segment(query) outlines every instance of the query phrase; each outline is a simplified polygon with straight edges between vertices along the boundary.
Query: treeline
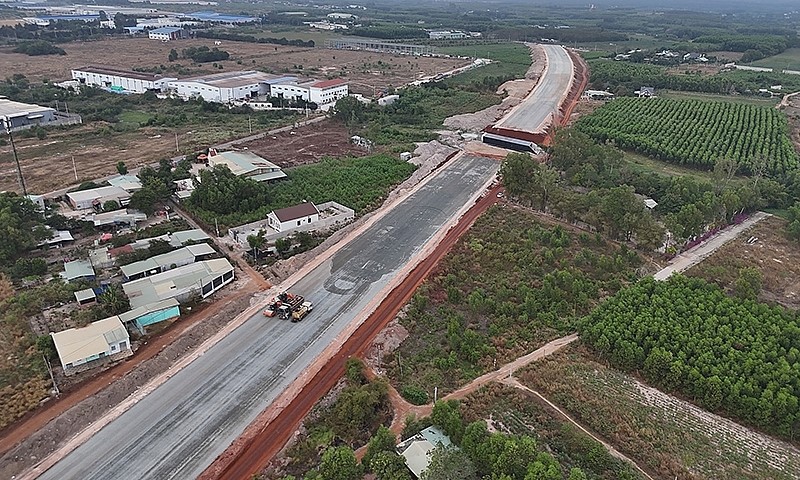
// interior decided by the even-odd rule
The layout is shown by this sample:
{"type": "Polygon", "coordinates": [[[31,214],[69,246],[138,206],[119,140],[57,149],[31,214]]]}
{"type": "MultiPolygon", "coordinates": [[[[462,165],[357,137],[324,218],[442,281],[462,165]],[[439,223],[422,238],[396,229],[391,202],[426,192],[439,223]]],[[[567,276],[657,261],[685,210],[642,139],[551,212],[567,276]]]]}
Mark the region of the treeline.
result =
{"type": "Polygon", "coordinates": [[[227,60],[230,58],[229,52],[215,48],[211,49],[207,46],[202,46],[198,47],[191,47],[182,50],[182,57],[190,59],[196,63],[204,63],[227,60]]]}
{"type": "Polygon", "coordinates": [[[399,24],[375,24],[372,25],[357,27],[344,31],[345,34],[358,36],[392,40],[403,39],[428,38],[428,34],[424,29],[416,27],[412,27],[399,24]]]}
{"type": "Polygon", "coordinates": [[[335,201],[350,207],[360,214],[378,206],[392,187],[409,176],[416,167],[409,163],[384,155],[374,155],[368,157],[340,159],[326,159],[317,164],[298,167],[287,171],[288,180],[270,185],[234,175],[224,165],[201,171],[201,181],[185,204],[192,213],[208,224],[212,224],[217,220],[220,225],[233,226],[264,219],[271,210],[289,206],[306,201],[318,203],[335,201]]]}
{"type": "Polygon", "coordinates": [[[767,207],[786,208],[794,203],[800,194],[800,177],[796,170],[780,178],[782,183],[768,178],[756,177],[750,181],[734,180],[737,164],[726,159],[717,162],[711,181],[697,180],[691,177],[668,176],[632,168],[624,162],[622,152],[610,145],[597,145],[586,134],[568,129],[557,132],[548,164],[542,164],[522,154],[510,154],[500,170],[509,194],[523,203],[553,214],[570,222],[581,222],[620,240],[630,240],[647,249],[655,248],[661,244],[666,224],[678,244],[704,233],[708,227],[727,225],[736,215],[767,207]],[[651,197],[659,204],[653,212],[646,210],[641,199],[634,194],[651,197]]]}
{"type": "Polygon", "coordinates": [[[800,76],[766,72],[751,72],[741,71],[725,72],[713,75],[687,74],[672,74],[667,72],[665,68],[652,65],[598,59],[590,62],[590,83],[594,89],[609,90],[620,95],[628,95],[643,86],[650,86],[660,89],[720,94],[730,94],[734,93],[753,94],[762,88],[768,88],[773,85],[781,85],[785,88],[792,90],[800,88],[800,76]]]}
{"type": "Polygon", "coordinates": [[[22,42],[16,46],[13,51],[16,53],[23,53],[30,56],[55,55],[66,55],[66,51],[44,40],[36,40],[38,41],[22,42]]]}
{"type": "Polygon", "coordinates": [[[583,320],[580,337],[619,368],[643,373],[647,380],[668,391],[679,391],[710,410],[723,413],[789,439],[794,438],[800,429],[800,412],[798,400],[800,396],[800,324],[796,313],[782,308],[730,297],[717,287],[699,279],[676,276],[665,282],[648,279],[622,291],[599,307],[583,320]]]}
{"type": "Polygon", "coordinates": [[[245,42],[252,43],[271,44],[312,48],[315,46],[315,42],[312,40],[293,39],[289,40],[284,37],[280,38],[268,37],[257,37],[250,35],[226,33],[199,30],[194,33],[197,38],[205,38],[223,40],[245,42]]]}
{"type": "Polygon", "coordinates": [[[532,29],[528,27],[506,28],[498,29],[492,32],[494,37],[516,41],[537,41],[542,38],[553,39],[559,42],[568,43],[607,42],[628,41],[628,36],[622,33],[600,27],[584,26],[573,26],[575,27],[558,29],[554,28],[538,29],[532,29]]]}
{"type": "MultiPolygon", "coordinates": [[[[741,52],[748,54],[749,59],[742,59],[745,63],[781,53],[787,49],[791,43],[787,37],[771,35],[749,35],[727,34],[719,34],[715,35],[705,35],[697,37],[692,40],[693,43],[706,44],[712,45],[715,50],[741,52]]],[[[791,35],[796,38],[796,34],[791,35]]]]}

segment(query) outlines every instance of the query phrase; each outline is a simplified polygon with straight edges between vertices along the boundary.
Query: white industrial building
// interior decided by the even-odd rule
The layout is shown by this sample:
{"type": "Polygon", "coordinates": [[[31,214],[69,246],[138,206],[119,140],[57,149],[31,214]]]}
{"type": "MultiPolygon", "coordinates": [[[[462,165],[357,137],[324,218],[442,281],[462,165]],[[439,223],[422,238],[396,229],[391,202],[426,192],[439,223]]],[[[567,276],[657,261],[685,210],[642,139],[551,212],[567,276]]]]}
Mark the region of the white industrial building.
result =
{"type": "Polygon", "coordinates": [[[113,316],[90,324],[86,327],[70,329],[50,334],[57,350],[65,375],[71,375],[98,365],[102,359],[118,360],[132,355],[129,334],[118,316],[113,316]]]}
{"type": "Polygon", "coordinates": [[[256,71],[238,71],[236,72],[225,72],[188,78],[169,82],[169,88],[176,94],[185,99],[200,97],[209,102],[227,103],[248,98],[253,98],[269,94],[269,86],[267,82],[275,78],[275,76],[256,71]]]}
{"type": "Polygon", "coordinates": [[[262,97],[277,97],[294,100],[304,100],[321,105],[332,103],[349,94],[348,84],[341,79],[319,81],[313,80],[300,80],[296,77],[288,76],[279,77],[257,71],[237,71],[220,73],[170,81],[169,89],[182,98],[187,99],[194,97],[201,97],[207,102],[230,103],[237,101],[262,97]]]}
{"type": "Polygon", "coordinates": [[[456,30],[446,30],[442,31],[432,31],[428,32],[429,35],[429,39],[435,40],[454,39],[462,39],[469,38],[471,35],[465,32],[456,30]]]}
{"type": "Polygon", "coordinates": [[[188,37],[188,31],[180,27],[162,27],[148,31],[148,38],[151,39],[163,41],[167,41],[180,39],[188,37]]]}
{"type": "Polygon", "coordinates": [[[43,125],[57,121],[57,112],[52,108],[12,101],[4,97],[0,96],[0,129],[4,134],[7,126],[13,131],[20,130],[38,125],[43,125]]]}
{"type": "Polygon", "coordinates": [[[166,90],[169,83],[178,79],[149,73],[128,71],[106,67],[88,66],[72,70],[72,78],[84,85],[108,89],[114,91],[140,94],[149,91],[160,92],[166,90]]]}
{"type": "Polygon", "coordinates": [[[316,206],[311,202],[304,203],[288,207],[270,212],[267,217],[267,223],[269,227],[278,232],[282,232],[291,229],[295,229],[300,226],[312,224],[319,221],[320,213],[316,206]]]}
{"type": "Polygon", "coordinates": [[[134,309],[172,298],[180,301],[184,301],[195,295],[206,298],[234,280],[234,268],[227,259],[221,258],[193,263],[160,273],[123,284],[123,289],[130,302],[131,308],[134,309]]]}

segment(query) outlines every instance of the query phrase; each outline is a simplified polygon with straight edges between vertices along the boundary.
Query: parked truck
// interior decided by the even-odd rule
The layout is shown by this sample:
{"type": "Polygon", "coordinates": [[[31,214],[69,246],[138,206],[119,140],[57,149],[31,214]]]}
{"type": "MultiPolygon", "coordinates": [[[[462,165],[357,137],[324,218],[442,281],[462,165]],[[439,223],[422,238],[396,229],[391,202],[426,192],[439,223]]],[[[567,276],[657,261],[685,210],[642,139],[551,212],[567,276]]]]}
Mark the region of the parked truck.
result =
{"type": "Polygon", "coordinates": [[[267,317],[279,316],[280,318],[287,319],[290,317],[291,313],[301,307],[304,301],[304,297],[300,295],[289,293],[291,292],[283,292],[276,297],[266,308],[263,313],[267,317]]]}
{"type": "Polygon", "coordinates": [[[313,310],[313,306],[312,302],[303,302],[301,306],[296,310],[292,314],[292,319],[291,321],[296,323],[301,321],[313,310]]]}

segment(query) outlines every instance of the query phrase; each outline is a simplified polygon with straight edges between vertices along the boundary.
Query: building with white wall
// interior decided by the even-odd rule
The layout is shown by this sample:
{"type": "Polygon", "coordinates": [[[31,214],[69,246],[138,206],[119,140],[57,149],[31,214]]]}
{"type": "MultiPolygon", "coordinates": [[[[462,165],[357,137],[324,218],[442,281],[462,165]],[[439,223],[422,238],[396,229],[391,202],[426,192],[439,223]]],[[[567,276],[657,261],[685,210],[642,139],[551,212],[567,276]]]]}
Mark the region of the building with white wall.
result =
{"type": "Polygon", "coordinates": [[[148,31],[148,38],[151,39],[163,41],[167,41],[176,40],[188,37],[188,32],[184,29],[180,27],[162,27],[148,31]]]}
{"type": "Polygon", "coordinates": [[[51,334],[63,368],[65,375],[71,375],[99,365],[103,359],[118,360],[132,355],[129,334],[118,316],[113,316],[90,324],[81,328],[74,328],[51,334]]]}
{"type": "Polygon", "coordinates": [[[280,167],[269,161],[249,151],[237,151],[217,152],[217,149],[209,149],[208,162],[209,167],[212,168],[218,165],[225,165],[235,176],[243,176],[259,182],[280,180],[287,177],[280,167]]]}
{"type": "Polygon", "coordinates": [[[129,71],[107,67],[87,66],[72,70],[72,78],[84,85],[108,89],[114,91],[140,94],[149,91],[160,92],[166,90],[169,82],[177,79],[149,73],[129,71]]]}
{"type": "Polygon", "coordinates": [[[469,38],[470,34],[462,31],[454,30],[446,30],[442,31],[432,31],[428,32],[429,36],[429,39],[435,40],[456,39],[462,39],[469,38]]]}
{"type": "Polygon", "coordinates": [[[267,82],[275,78],[275,76],[256,71],[236,71],[219,73],[169,81],[169,89],[182,98],[187,99],[194,97],[200,97],[209,102],[228,103],[249,98],[254,98],[269,94],[269,86],[267,82]]]}
{"type": "Polygon", "coordinates": [[[320,105],[331,103],[335,103],[339,99],[348,96],[349,88],[345,80],[341,79],[333,79],[335,80],[318,81],[308,87],[310,101],[320,105]]]}
{"type": "Polygon", "coordinates": [[[278,232],[281,232],[303,226],[312,224],[319,221],[320,213],[316,206],[311,202],[304,203],[288,207],[270,212],[267,217],[267,223],[269,227],[278,232]]]}
{"type": "Polygon", "coordinates": [[[130,302],[131,308],[134,309],[173,298],[178,301],[185,301],[193,295],[197,295],[202,298],[206,298],[226,285],[232,282],[234,278],[234,268],[226,258],[220,258],[193,263],[126,283],[122,285],[124,291],[130,302]]]}
{"type": "Polygon", "coordinates": [[[66,196],[69,203],[75,210],[81,210],[90,209],[97,206],[101,206],[108,201],[116,201],[119,205],[123,206],[127,205],[130,201],[131,194],[124,189],[114,186],[106,186],[93,189],[71,192],[67,193],[66,196]]]}

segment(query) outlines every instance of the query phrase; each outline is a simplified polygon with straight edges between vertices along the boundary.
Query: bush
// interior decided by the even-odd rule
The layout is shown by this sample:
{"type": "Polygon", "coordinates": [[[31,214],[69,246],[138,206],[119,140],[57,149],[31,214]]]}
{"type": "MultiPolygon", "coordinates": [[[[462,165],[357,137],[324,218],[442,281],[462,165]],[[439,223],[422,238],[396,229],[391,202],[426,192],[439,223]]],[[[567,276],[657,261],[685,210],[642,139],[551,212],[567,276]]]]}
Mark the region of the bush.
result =
{"type": "Polygon", "coordinates": [[[415,405],[424,405],[428,403],[428,395],[426,391],[414,385],[410,385],[403,387],[400,393],[407,400],[411,403],[415,405]]]}
{"type": "Polygon", "coordinates": [[[57,47],[50,43],[42,40],[25,42],[19,44],[13,51],[16,53],[23,53],[30,56],[51,55],[55,54],[62,55],[66,55],[65,51],[59,47],[57,47]]]}

